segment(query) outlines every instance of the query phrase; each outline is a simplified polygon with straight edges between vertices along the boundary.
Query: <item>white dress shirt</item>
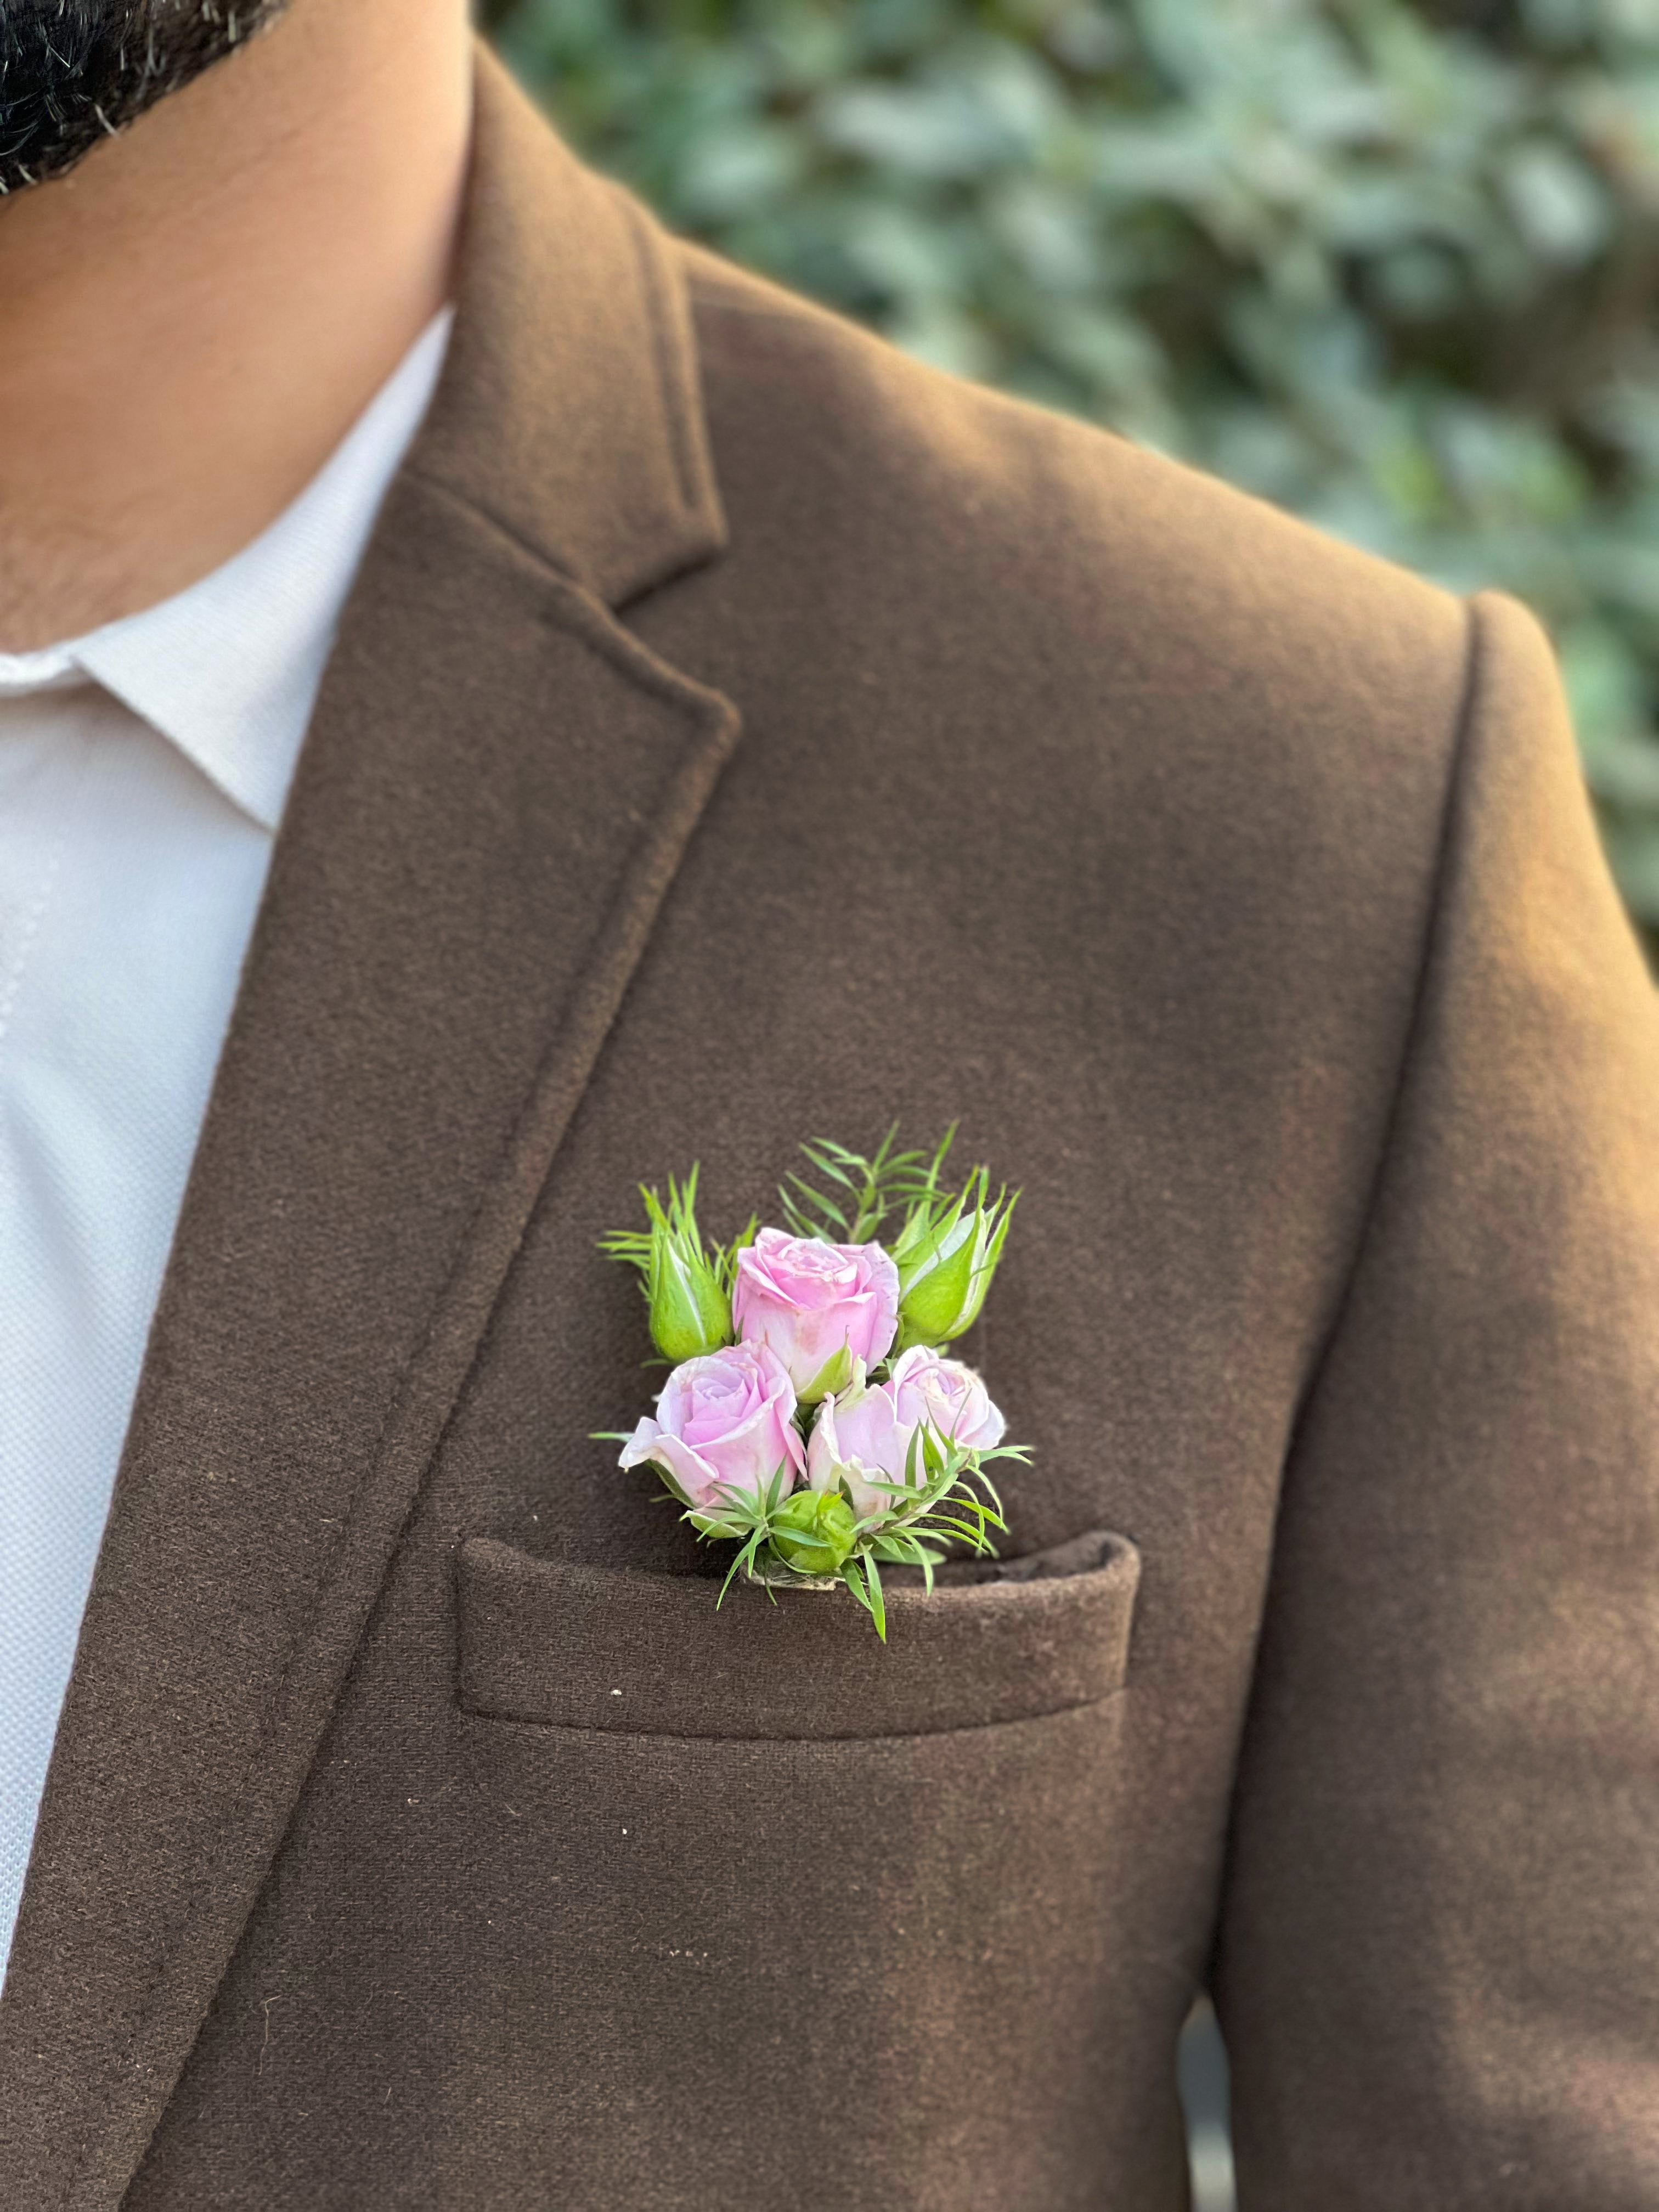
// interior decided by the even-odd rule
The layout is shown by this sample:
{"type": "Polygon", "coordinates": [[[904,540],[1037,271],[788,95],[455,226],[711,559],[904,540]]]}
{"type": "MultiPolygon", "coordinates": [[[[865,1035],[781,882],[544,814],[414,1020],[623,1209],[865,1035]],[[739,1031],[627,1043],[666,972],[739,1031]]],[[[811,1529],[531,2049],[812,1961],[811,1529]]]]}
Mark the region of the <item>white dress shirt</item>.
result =
{"type": "Polygon", "coordinates": [[[281,815],[336,625],[381,500],[430,400],[451,325],[447,309],[434,320],[309,487],[254,543],[185,592],[56,649],[0,658],[0,1969],[8,1955],[43,1784],[164,1267],[281,815]]]}

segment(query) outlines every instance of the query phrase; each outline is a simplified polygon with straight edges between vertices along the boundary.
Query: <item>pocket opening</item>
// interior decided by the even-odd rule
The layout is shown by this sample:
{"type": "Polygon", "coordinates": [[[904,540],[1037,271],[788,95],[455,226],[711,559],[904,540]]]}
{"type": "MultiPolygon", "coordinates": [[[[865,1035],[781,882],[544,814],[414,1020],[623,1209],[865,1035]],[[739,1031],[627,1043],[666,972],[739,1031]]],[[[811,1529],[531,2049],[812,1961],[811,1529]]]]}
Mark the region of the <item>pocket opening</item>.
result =
{"type": "Polygon", "coordinates": [[[895,1577],[885,1647],[851,1599],[819,1592],[768,1594],[735,1584],[718,1610],[714,1577],[648,1573],[536,1557],[491,1537],[465,1539],[457,1558],[458,1698],[477,1717],[652,1736],[830,1741],[946,1733],[1053,1716],[1109,1698],[1124,1687],[1140,1558],[1127,1537],[1094,1529],[1042,1553],[1006,1560],[952,1563],[931,1595],[895,1577]]]}

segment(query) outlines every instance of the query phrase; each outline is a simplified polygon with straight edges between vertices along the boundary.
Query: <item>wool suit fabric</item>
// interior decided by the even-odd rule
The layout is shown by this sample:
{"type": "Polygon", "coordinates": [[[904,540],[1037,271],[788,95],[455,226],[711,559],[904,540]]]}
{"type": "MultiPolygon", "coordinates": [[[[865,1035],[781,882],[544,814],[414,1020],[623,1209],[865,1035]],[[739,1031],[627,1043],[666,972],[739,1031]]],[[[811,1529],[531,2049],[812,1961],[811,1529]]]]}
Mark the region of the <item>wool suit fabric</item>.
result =
{"type": "Polygon", "coordinates": [[[1458,599],[1111,435],[962,385],[680,240],[569,155],[484,57],[451,358],[354,590],[301,762],[170,1261],[46,1790],[0,2017],[0,2201],[23,2212],[322,2208],[1176,2212],[1188,2191],[1171,2055],[1194,1992],[1212,1986],[1232,2057],[1240,2194],[1249,2212],[1631,2212],[1659,2202],[1659,1015],[1598,849],[1547,641],[1511,599],[1458,599]],[[1034,1458],[1008,1477],[1005,1571],[894,1592],[885,1650],[848,1599],[715,1593],[720,1563],[592,1430],[631,1426],[653,1389],[637,1291],[594,1248],[651,1181],[702,1162],[704,1219],[727,1232],[760,1207],[806,1134],[874,1141],[895,1115],[918,1142],[945,1125],[1025,1194],[971,1355],[1034,1458]]]}

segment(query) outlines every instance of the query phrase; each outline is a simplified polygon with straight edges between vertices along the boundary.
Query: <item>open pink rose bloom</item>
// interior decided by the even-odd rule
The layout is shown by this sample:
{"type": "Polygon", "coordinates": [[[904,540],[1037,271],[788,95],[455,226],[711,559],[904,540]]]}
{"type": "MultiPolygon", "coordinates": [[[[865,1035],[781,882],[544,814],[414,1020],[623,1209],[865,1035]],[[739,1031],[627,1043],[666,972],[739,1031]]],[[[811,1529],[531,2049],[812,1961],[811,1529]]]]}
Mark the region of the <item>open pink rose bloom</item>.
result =
{"type": "Polygon", "coordinates": [[[890,1382],[899,1420],[913,1426],[925,1420],[944,1440],[975,1451],[993,1449],[1001,1440],[1006,1425],[976,1370],[919,1345],[904,1352],[892,1367],[890,1382]]]}
{"type": "Polygon", "coordinates": [[[657,1402],[655,1417],[644,1417],[621,1455],[620,1465],[631,1468],[649,1462],[662,1468],[690,1507],[718,1515],[729,1491],[763,1494],[781,1468],[787,1471],[782,1491],[792,1488],[805,1463],[804,1448],[793,1422],[796,1396],[782,1363],[766,1343],[742,1343],[684,1363],[672,1373],[657,1402]]]}
{"type": "Polygon", "coordinates": [[[797,1394],[808,1392],[840,1355],[870,1367],[886,1358],[896,1334],[900,1291],[897,1267],[880,1244],[837,1245],[762,1228],[753,1245],[739,1253],[732,1304],[733,1324],[746,1343],[767,1343],[782,1361],[797,1394]]]}
{"type": "Polygon", "coordinates": [[[905,1483],[909,1476],[912,1441],[919,1426],[927,1425],[944,1441],[973,1450],[992,1449],[1001,1438],[1005,1422],[974,1370],[921,1346],[903,1354],[884,1384],[855,1387],[822,1404],[808,1444],[807,1473],[811,1487],[825,1491],[844,1486],[860,1520],[902,1502],[879,1484],[905,1483]]]}

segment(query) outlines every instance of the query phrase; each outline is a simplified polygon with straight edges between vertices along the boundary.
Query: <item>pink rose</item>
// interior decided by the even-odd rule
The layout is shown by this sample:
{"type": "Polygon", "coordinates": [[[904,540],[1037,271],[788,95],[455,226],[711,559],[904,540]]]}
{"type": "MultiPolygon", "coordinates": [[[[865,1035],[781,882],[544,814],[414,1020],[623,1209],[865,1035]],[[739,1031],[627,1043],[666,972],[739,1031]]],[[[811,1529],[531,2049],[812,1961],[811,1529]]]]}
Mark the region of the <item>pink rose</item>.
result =
{"type": "Polygon", "coordinates": [[[896,1504],[891,1493],[873,1486],[877,1482],[905,1483],[910,1442],[917,1424],[901,1420],[891,1383],[866,1386],[860,1376],[852,1388],[822,1402],[807,1446],[808,1485],[818,1491],[837,1490],[844,1483],[855,1514],[862,1520],[896,1504]]]}
{"type": "Polygon", "coordinates": [[[785,1364],[796,1393],[808,1403],[850,1381],[854,1360],[872,1367],[886,1357],[896,1336],[899,1286],[896,1266],[879,1244],[835,1245],[764,1227],[753,1245],[739,1253],[732,1307],[734,1325],[745,1342],[769,1344],[785,1364]]]}
{"type": "Polygon", "coordinates": [[[726,1492],[763,1493],[781,1468],[787,1473],[781,1494],[787,1494],[805,1465],[804,1446],[793,1423],[796,1395],[782,1363],[766,1343],[737,1345],[685,1361],[672,1372],[657,1401],[656,1416],[643,1418],[620,1455],[623,1468],[650,1462],[661,1468],[686,1504],[700,1512],[718,1515],[726,1502],[726,1492]]]}
{"type": "Polygon", "coordinates": [[[913,1425],[925,1419],[945,1440],[973,1451],[989,1450],[1000,1442],[1006,1425],[1002,1413],[990,1400],[981,1376],[965,1363],[942,1357],[932,1349],[917,1345],[903,1354],[892,1368],[890,1379],[898,1419],[913,1425]]]}
{"type": "MultiPolygon", "coordinates": [[[[854,1387],[822,1403],[807,1447],[807,1479],[813,1489],[833,1490],[844,1483],[860,1519],[902,1502],[876,1483],[906,1483],[912,1470],[912,1440],[919,1426],[928,1425],[943,1439],[970,1450],[991,1449],[1001,1438],[1005,1423],[975,1370],[919,1346],[901,1357],[886,1383],[866,1387],[860,1376],[854,1387]]],[[[918,1486],[926,1480],[919,1447],[914,1464],[918,1486]]]]}

